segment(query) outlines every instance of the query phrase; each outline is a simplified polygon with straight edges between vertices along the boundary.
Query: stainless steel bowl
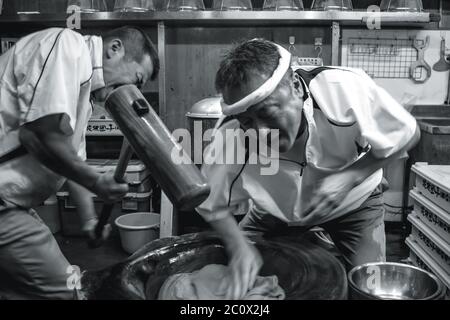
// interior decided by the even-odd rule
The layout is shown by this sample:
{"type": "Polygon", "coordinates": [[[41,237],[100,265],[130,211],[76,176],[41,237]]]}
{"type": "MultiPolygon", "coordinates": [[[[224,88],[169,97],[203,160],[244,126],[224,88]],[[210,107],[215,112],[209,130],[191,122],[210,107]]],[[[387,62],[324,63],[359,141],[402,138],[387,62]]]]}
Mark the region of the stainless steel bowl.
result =
{"type": "Polygon", "coordinates": [[[370,263],[358,266],[352,269],[348,274],[349,293],[351,299],[362,300],[437,300],[442,298],[444,294],[444,286],[437,277],[422,269],[410,265],[398,263],[378,262],[374,263],[370,263]]]}

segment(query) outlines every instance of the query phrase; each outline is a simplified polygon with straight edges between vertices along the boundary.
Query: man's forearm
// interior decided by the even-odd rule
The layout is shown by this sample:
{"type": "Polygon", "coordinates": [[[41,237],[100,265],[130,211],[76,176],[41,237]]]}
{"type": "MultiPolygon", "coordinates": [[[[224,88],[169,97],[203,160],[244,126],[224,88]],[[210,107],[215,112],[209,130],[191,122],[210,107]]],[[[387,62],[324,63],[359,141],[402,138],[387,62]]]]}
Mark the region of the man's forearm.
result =
{"type": "Polygon", "coordinates": [[[90,190],[92,190],[98,178],[98,173],[90,167],[79,157],[72,146],[69,138],[57,133],[49,133],[44,136],[39,135],[23,126],[20,132],[20,139],[23,146],[32,154],[36,157],[47,167],[53,171],[81,185],[90,190]]]}
{"type": "Polygon", "coordinates": [[[77,207],[77,211],[80,217],[83,226],[85,226],[88,221],[98,218],[95,211],[95,208],[92,195],[87,189],[77,184],[72,181],[68,181],[69,188],[70,194],[74,201],[77,207]]]}
{"type": "Polygon", "coordinates": [[[231,251],[243,245],[247,244],[247,240],[243,233],[240,229],[234,217],[230,214],[224,218],[215,221],[211,221],[210,224],[216,232],[218,232],[225,244],[228,250],[231,251]]]}

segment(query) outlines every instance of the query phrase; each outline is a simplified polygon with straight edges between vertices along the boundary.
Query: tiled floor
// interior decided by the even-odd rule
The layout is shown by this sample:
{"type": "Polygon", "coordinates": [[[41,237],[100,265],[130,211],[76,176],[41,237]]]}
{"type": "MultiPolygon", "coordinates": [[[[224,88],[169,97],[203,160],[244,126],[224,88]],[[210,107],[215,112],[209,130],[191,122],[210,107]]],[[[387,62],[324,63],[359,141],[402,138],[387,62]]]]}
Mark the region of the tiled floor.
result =
{"type": "Polygon", "coordinates": [[[120,240],[118,237],[113,237],[106,242],[101,247],[93,249],[89,248],[85,239],[80,237],[64,237],[61,235],[55,235],[57,240],[63,253],[71,264],[79,266],[81,270],[95,270],[103,268],[124,260],[129,256],[121,247],[120,240]]]}

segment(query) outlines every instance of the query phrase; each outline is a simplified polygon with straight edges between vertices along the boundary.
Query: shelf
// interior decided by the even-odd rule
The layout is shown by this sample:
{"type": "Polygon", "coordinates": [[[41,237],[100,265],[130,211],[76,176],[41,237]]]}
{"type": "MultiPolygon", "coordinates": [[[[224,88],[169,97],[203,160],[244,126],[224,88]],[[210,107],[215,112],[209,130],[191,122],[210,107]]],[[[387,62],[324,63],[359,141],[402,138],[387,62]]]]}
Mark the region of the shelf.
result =
{"type": "MultiPolygon", "coordinates": [[[[338,11],[301,11],[297,12],[289,11],[276,12],[259,11],[220,12],[218,11],[199,11],[195,12],[166,12],[132,13],[103,12],[81,15],[81,26],[101,26],[131,24],[155,25],[159,22],[163,22],[167,25],[172,26],[188,25],[193,26],[222,26],[287,25],[293,26],[310,25],[330,25],[334,22],[338,22],[343,25],[356,26],[365,26],[368,19],[372,18],[374,14],[363,11],[344,12],[338,11]]],[[[440,15],[431,13],[407,13],[384,12],[378,13],[381,18],[381,26],[411,26],[420,27],[432,22],[440,21],[440,15]]],[[[23,25],[65,26],[66,14],[33,14],[31,15],[20,15],[0,16],[0,25],[23,25]]]]}

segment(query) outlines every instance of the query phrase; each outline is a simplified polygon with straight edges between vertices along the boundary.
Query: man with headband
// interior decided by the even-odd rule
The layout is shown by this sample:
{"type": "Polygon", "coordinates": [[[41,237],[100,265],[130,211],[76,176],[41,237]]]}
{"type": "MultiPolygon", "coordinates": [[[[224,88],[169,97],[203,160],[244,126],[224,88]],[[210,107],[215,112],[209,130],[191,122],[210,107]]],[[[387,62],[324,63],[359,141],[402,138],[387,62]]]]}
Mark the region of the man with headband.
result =
{"type": "Polygon", "coordinates": [[[281,233],[288,232],[294,225],[305,230],[318,225],[328,232],[342,255],[348,268],[364,263],[385,260],[384,212],[382,194],[383,168],[393,160],[405,157],[407,152],[420,138],[420,132],[414,118],[384,90],[361,70],[336,67],[303,67],[292,70],[290,53],[280,46],[267,40],[255,39],[240,44],[225,57],[216,75],[216,88],[223,96],[222,107],[225,117],[218,122],[214,137],[221,135],[227,139],[214,139],[207,149],[202,170],[211,185],[211,195],[197,210],[222,236],[230,256],[230,267],[234,280],[228,287],[228,298],[239,299],[252,286],[263,262],[258,252],[247,240],[241,230],[281,233]],[[231,129],[256,130],[279,129],[279,171],[273,175],[262,175],[258,163],[226,164],[214,160],[226,153],[236,152],[236,148],[246,148],[248,160],[252,151],[241,134],[238,146],[230,142],[225,132],[231,129]],[[239,227],[233,215],[246,213],[239,227]]]}

